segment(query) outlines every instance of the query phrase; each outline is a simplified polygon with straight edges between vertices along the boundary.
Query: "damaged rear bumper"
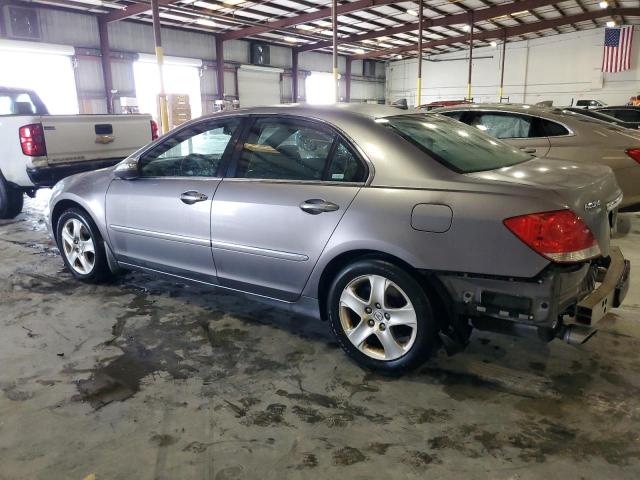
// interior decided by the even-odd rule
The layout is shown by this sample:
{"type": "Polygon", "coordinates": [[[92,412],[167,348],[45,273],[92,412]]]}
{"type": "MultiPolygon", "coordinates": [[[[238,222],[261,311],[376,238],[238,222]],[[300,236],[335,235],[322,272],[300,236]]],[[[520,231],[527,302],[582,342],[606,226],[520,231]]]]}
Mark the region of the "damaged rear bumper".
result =
{"type": "MultiPolygon", "coordinates": [[[[476,328],[517,335],[534,335],[548,340],[567,333],[567,323],[574,323],[587,328],[601,320],[611,308],[616,308],[623,302],[629,287],[630,275],[630,264],[618,247],[612,247],[609,256],[590,263],[568,266],[552,265],[534,279],[496,278],[459,274],[442,274],[438,276],[453,301],[453,315],[468,318],[476,328]]],[[[573,338],[577,338],[578,328],[573,328],[573,338]]],[[[592,336],[583,331],[580,336],[588,338],[592,336]]]]}

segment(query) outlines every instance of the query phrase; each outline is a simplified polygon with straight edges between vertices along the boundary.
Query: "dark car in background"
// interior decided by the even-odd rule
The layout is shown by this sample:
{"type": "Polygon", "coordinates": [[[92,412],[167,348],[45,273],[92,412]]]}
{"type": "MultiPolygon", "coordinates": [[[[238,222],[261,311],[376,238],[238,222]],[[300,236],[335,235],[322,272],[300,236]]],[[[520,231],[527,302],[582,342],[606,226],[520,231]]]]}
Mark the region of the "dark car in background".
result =
{"type": "Polygon", "coordinates": [[[562,110],[575,113],[599,120],[608,123],[626,128],[637,129],[640,125],[640,121],[624,121],[617,118],[608,114],[603,110],[585,109],[574,107],[567,107],[562,110]]]}
{"type": "Polygon", "coordinates": [[[636,106],[626,105],[628,106],[608,106],[601,108],[594,109],[596,112],[608,115],[617,119],[624,122],[632,122],[640,125],[640,107],[636,106]]]}

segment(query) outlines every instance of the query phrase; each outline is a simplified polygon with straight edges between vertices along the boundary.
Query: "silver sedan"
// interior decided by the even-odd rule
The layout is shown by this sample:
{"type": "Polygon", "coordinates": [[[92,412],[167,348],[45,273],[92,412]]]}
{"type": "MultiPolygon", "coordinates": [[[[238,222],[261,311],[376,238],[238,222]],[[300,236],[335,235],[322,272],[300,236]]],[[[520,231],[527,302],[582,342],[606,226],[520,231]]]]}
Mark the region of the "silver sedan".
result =
{"type": "Polygon", "coordinates": [[[328,321],[342,348],[362,366],[393,373],[417,366],[442,344],[450,353],[466,346],[472,326],[550,340],[559,336],[572,343],[584,342],[595,331],[592,325],[624,299],[630,269],[619,250],[610,246],[608,215],[623,199],[610,168],[592,164],[577,164],[536,158],[444,116],[406,113],[386,107],[342,105],[338,107],[281,106],[217,114],[185,124],[132,155],[116,167],[69,177],[56,185],[50,202],[50,227],[69,270],[80,280],[97,283],[130,268],[160,274],[181,282],[191,282],[243,293],[298,313],[328,321]]]}
{"type": "Polygon", "coordinates": [[[568,109],[512,104],[467,104],[438,109],[437,112],[471,125],[524,151],[542,157],[581,162],[593,162],[608,166],[613,169],[625,197],[620,207],[627,210],[640,210],[640,132],[608,123],[568,109]]]}

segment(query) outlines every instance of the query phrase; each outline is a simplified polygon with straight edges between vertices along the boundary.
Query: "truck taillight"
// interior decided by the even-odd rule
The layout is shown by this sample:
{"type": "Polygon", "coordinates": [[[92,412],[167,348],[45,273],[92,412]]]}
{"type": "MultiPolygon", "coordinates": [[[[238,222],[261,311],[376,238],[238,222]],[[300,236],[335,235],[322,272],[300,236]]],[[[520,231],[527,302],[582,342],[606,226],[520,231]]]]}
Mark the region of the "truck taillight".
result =
{"type": "Polygon", "coordinates": [[[597,256],[601,253],[596,240],[588,226],[574,213],[570,209],[530,214],[504,219],[504,225],[521,240],[537,253],[554,262],[565,263],[583,261],[597,256]]]}
{"type": "Polygon", "coordinates": [[[19,134],[20,142],[23,154],[29,156],[46,156],[46,147],[44,134],[44,130],[42,124],[38,123],[36,124],[31,124],[23,126],[19,128],[19,134]]]}
{"type": "Polygon", "coordinates": [[[158,131],[158,124],[153,120],[150,121],[151,125],[151,132],[152,140],[156,140],[159,136],[158,131]]]}
{"type": "Polygon", "coordinates": [[[637,162],[640,163],[640,149],[636,148],[632,149],[627,149],[625,152],[627,155],[637,162]]]}

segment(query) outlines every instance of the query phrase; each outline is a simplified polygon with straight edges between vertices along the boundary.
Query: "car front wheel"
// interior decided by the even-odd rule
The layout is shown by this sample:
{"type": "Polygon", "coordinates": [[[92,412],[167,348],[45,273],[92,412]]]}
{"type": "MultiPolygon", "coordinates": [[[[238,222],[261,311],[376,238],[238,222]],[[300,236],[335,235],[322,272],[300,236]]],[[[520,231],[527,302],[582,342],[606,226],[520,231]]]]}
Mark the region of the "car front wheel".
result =
{"type": "Polygon", "coordinates": [[[438,344],[436,323],[430,301],[423,288],[414,276],[392,263],[376,259],[368,259],[358,261],[346,267],[336,276],[329,290],[326,307],[332,330],[342,348],[358,363],[364,367],[388,373],[400,373],[414,368],[427,360],[438,344]]]}
{"type": "Polygon", "coordinates": [[[109,280],[113,276],[108,266],[103,240],[93,221],[87,213],[77,208],[72,208],[62,213],[57,223],[57,243],[65,264],[74,276],[80,280],[90,283],[99,283],[109,280]]]}

